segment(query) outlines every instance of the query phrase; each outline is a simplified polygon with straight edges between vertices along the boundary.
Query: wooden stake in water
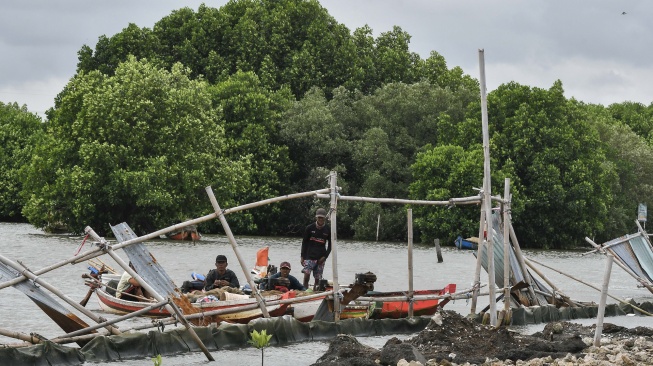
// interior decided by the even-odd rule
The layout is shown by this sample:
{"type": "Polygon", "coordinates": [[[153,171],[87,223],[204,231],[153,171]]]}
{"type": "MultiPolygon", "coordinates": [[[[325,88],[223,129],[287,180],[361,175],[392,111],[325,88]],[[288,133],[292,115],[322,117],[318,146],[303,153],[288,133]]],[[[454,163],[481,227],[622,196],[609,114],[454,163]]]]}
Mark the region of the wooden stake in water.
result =
{"type": "Polygon", "coordinates": [[[594,345],[595,347],[599,347],[603,328],[603,324],[606,301],[613,260],[613,256],[608,254],[606,264],[603,283],[599,305],[597,317],[596,332],[595,330],[594,345]]]}
{"type": "Polygon", "coordinates": [[[442,263],[443,261],[439,239],[435,238],[437,239],[434,239],[434,243],[437,255],[438,263],[442,263]]]}
{"type": "Polygon", "coordinates": [[[380,213],[377,218],[377,224],[376,237],[376,241],[380,240],[379,239],[380,223],[380,215],[381,217],[380,213]]]}

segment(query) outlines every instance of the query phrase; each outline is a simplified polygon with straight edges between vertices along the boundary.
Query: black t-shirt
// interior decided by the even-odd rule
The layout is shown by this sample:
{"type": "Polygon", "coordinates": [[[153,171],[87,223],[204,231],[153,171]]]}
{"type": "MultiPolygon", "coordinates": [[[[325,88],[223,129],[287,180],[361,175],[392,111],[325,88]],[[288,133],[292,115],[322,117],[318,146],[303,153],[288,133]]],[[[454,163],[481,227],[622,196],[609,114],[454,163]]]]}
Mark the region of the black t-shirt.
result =
{"type": "Polygon", "coordinates": [[[306,227],[302,241],[301,256],[304,259],[313,260],[317,260],[323,257],[327,258],[331,251],[331,231],[329,225],[325,224],[322,228],[318,228],[315,222],[306,227]]]}
{"type": "Polygon", "coordinates": [[[205,280],[204,290],[209,290],[214,289],[214,281],[219,280],[225,280],[230,283],[229,287],[238,288],[240,287],[238,279],[235,273],[231,269],[226,269],[224,274],[219,275],[216,269],[209,270],[209,272],[205,280]]]}

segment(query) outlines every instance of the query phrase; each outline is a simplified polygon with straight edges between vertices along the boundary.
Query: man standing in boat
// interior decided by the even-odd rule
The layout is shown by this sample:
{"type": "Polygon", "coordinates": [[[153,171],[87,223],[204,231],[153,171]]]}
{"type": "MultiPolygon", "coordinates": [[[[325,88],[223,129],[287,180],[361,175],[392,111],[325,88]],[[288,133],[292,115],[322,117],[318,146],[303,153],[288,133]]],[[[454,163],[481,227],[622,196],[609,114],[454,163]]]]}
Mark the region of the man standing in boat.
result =
{"type": "Polygon", "coordinates": [[[218,255],[216,258],[216,269],[210,270],[206,277],[204,287],[204,291],[225,287],[239,288],[240,287],[238,279],[235,273],[231,270],[226,268],[228,264],[226,256],[222,255],[218,255]]]}
{"type": "Polygon", "coordinates": [[[331,231],[329,225],[326,224],[326,210],[320,207],[316,212],[316,221],[306,227],[302,241],[301,254],[301,264],[303,268],[304,277],[303,284],[307,289],[312,271],[314,279],[314,291],[322,278],[325,262],[331,251],[331,231]]]}

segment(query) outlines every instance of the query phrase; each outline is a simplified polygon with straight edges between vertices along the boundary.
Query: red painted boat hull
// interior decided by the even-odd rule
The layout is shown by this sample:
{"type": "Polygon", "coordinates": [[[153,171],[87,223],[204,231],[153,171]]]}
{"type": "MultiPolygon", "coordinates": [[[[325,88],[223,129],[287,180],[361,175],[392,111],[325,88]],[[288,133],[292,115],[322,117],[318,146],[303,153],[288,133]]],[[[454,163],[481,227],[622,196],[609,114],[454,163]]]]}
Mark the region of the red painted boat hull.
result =
{"type": "MultiPolygon", "coordinates": [[[[101,289],[97,289],[96,292],[99,304],[102,310],[109,313],[118,314],[126,314],[143,309],[151,304],[147,302],[139,302],[120,299],[113,296],[101,289]]],[[[206,312],[217,310],[221,310],[246,306],[257,303],[255,298],[248,298],[246,299],[221,301],[214,303],[193,304],[193,313],[206,312]]],[[[254,319],[262,317],[262,311],[258,308],[235,312],[230,314],[223,314],[219,316],[220,320],[229,322],[245,324],[254,319]]],[[[276,305],[268,306],[268,312],[271,317],[281,316],[287,313],[288,304],[280,304],[276,305]]],[[[171,315],[164,307],[151,310],[144,316],[157,317],[168,317],[171,315]]],[[[294,297],[294,293],[285,293],[287,294],[267,297],[265,299],[270,301],[274,300],[285,299],[294,297]]]]}
{"type": "MultiPolygon", "coordinates": [[[[409,301],[392,301],[388,302],[372,301],[354,301],[342,309],[340,317],[342,319],[358,318],[379,319],[396,319],[408,317],[409,301]]],[[[324,298],[319,298],[309,301],[296,303],[292,305],[293,311],[295,318],[301,321],[310,321],[314,316],[317,309],[324,298]]],[[[419,300],[413,301],[413,316],[432,315],[439,309],[448,303],[450,299],[431,299],[429,300],[419,300]]],[[[428,290],[420,290],[414,291],[414,296],[437,295],[442,295],[455,292],[456,288],[456,284],[449,284],[442,289],[428,290]]],[[[366,297],[385,297],[406,296],[406,291],[397,291],[395,292],[371,292],[363,296],[366,297]]]]}

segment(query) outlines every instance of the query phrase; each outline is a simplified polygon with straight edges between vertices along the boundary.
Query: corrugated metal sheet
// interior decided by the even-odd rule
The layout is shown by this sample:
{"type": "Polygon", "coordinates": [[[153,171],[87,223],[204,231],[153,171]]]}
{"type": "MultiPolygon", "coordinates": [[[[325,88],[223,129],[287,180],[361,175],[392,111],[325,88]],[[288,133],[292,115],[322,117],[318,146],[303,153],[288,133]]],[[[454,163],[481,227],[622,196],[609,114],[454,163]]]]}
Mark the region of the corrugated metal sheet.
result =
{"type": "Polygon", "coordinates": [[[653,251],[647,240],[643,237],[641,233],[626,236],[612,240],[602,245],[615,256],[619,258],[628,268],[640,278],[653,282],[653,251]]]}
{"type": "Polygon", "coordinates": [[[653,252],[647,241],[641,236],[636,238],[631,239],[629,242],[639,262],[640,266],[645,274],[649,281],[653,281],[653,252]]]}
{"type": "MultiPolygon", "coordinates": [[[[160,295],[164,297],[172,296],[173,297],[179,297],[179,293],[175,291],[176,286],[163,268],[143,243],[137,243],[122,248],[126,253],[139,275],[160,295]]],[[[111,228],[118,242],[122,242],[136,238],[138,237],[127,224],[123,223],[113,226],[111,228]]]]}

